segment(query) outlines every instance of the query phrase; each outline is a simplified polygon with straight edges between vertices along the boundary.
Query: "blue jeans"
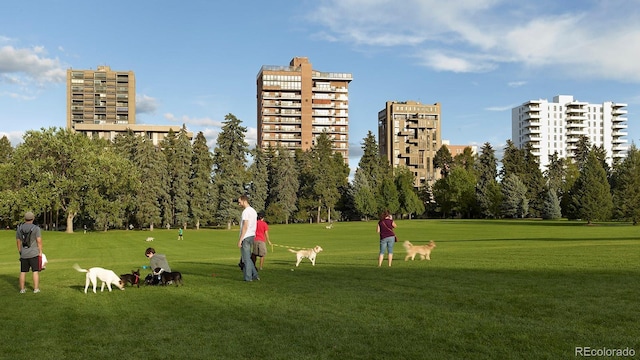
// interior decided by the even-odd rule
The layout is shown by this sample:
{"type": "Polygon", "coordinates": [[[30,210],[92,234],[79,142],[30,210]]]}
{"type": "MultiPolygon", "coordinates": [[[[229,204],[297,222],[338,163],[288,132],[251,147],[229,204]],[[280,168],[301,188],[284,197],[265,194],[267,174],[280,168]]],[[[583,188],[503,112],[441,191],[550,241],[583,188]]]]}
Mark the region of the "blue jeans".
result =
{"type": "Polygon", "coordinates": [[[393,254],[393,248],[395,241],[395,236],[391,236],[380,240],[380,255],[384,255],[385,253],[385,249],[388,253],[389,254],[393,254]]]}
{"type": "Polygon", "coordinates": [[[251,281],[258,278],[258,272],[251,258],[251,254],[252,246],[254,242],[254,238],[255,237],[251,236],[246,238],[242,241],[241,253],[241,257],[244,264],[244,281],[251,281]]]}

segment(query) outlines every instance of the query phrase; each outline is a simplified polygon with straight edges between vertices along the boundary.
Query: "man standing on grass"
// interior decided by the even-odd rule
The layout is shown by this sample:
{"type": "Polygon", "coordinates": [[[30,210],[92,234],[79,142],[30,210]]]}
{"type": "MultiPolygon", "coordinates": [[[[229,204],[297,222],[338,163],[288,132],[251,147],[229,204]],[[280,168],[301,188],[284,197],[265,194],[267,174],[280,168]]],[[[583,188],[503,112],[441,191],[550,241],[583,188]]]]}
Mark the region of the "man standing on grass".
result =
{"type": "Polygon", "coordinates": [[[257,270],[251,258],[252,247],[253,245],[256,231],[257,213],[250,205],[247,195],[241,195],[238,200],[238,204],[243,207],[240,224],[240,234],[238,244],[238,246],[241,250],[241,258],[244,265],[243,271],[244,275],[244,281],[260,280],[257,270]]]}
{"type": "Polygon", "coordinates": [[[17,246],[20,256],[21,272],[19,278],[20,293],[26,293],[25,285],[27,272],[31,269],[33,276],[33,281],[34,293],[39,293],[39,274],[42,264],[42,242],[41,231],[38,225],[33,224],[35,216],[32,212],[26,212],[24,216],[24,223],[18,226],[16,234],[17,246]]]}

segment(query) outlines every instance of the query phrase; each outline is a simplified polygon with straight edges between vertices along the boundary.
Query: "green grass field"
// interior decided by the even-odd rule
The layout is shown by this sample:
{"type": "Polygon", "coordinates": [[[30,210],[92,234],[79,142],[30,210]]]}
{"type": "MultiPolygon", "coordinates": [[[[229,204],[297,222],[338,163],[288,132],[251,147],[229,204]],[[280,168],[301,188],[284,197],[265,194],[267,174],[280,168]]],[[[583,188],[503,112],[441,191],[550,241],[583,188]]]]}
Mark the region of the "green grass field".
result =
{"type": "MultiPolygon", "coordinates": [[[[597,349],[632,349],[640,357],[640,228],[624,224],[597,224],[593,226],[572,222],[440,220],[398,221],[398,237],[421,245],[432,239],[438,244],[429,261],[404,261],[405,251],[397,242],[393,267],[377,267],[378,241],[375,222],[336,223],[331,230],[320,224],[271,225],[269,234],[276,245],[299,247],[323,246],[314,268],[307,259],[295,268],[295,255],[280,246],[268,254],[260,282],[244,283],[238,265],[237,230],[186,230],[183,241],[177,241],[177,230],[44,233],[44,248],[50,264],[41,275],[41,293],[18,294],[19,266],[13,231],[4,231],[0,254],[0,290],[3,302],[0,353],[2,359],[477,359],[574,359],[576,346],[597,349]],[[166,254],[173,269],[183,273],[184,287],[129,287],[124,291],[84,294],[84,275],[71,268],[75,262],[86,268],[98,265],[122,274],[149,264],[143,253],[149,245],[166,254]],[[155,236],[155,242],[145,242],[146,236],[155,236]]],[[[30,273],[26,279],[29,291],[32,282],[30,273]]]]}

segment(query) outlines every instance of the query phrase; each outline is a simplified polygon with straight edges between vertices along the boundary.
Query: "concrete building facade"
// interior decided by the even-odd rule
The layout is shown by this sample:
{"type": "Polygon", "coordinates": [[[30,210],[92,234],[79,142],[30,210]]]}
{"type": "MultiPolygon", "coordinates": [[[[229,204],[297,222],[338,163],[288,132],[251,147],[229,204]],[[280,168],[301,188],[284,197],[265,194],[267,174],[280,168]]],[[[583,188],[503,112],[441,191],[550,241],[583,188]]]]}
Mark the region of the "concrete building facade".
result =
{"type": "MultiPolygon", "coordinates": [[[[114,71],[108,66],[98,66],[96,70],[89,70],[67,69],[67,129],[85,134],[90,137],[113,140],[117,135],[131,130],[137,135],[145,136],[152,140],[154,145],[158,145],[172,129],[176,134],[181,130],[181,126],[171,126],[136,124],[136,86],[135,75],[133,71],[114,71]]],[[[192,133],[188,133],[189,138],[192,138],[192,133]]]]}
{"type": "Polygon", "coordinates": [[[431,184],[436,180],[438,175],[433,166],[433,158],[442,145],[441,134],[441,107],[439,103],[431,104],[422,104],[416,101],[408,101],[400,102],[387,100],[385,108],[378,112],[378,134],[380,154],[386,158],[393,167],[406,166],[414,175],[415,179],[414,186],[418,187],[431,184]]]}
{"type": "Polygon", "coordinates": [[[340,153],[347,163],[349,152],[348,134],[349,126],[349,84],[352,80],[352,73],[323,72],[313,69],[312,65],[306,57],[294,57],[288,66],[263,66],[257,76],[257,141],[260,148],[281,147],[292,152],[297,149],[307,150],[314,146],[316,137],[325,131],[332,140],[334,152],[340,153]]]}
{"type": "Polygon", "coordinates": [[[67,128],[74,129],[77,124],[136,124],[135,101],[135,76],[133,71],[112,71],[109,66],[98,66],[96,70],[85,70],[67,69],[67,128]]]}

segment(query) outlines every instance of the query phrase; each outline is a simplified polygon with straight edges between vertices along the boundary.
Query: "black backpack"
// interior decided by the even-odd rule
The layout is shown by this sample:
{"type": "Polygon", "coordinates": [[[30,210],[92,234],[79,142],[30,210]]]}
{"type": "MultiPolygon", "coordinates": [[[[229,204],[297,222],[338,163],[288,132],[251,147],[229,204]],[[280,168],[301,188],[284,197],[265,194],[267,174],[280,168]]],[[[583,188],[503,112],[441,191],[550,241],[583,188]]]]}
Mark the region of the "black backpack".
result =
{"type": "Polygon", "coordinates": [[[25,234],[23,227],[24,223],[18,226],[20,230],[19,233],[22,243],[22,247],[25,248],[29,248],[31,244],[31,235],[33,231],[37,226],[38,225],[33,224],[29,231],[25,234]]]}

